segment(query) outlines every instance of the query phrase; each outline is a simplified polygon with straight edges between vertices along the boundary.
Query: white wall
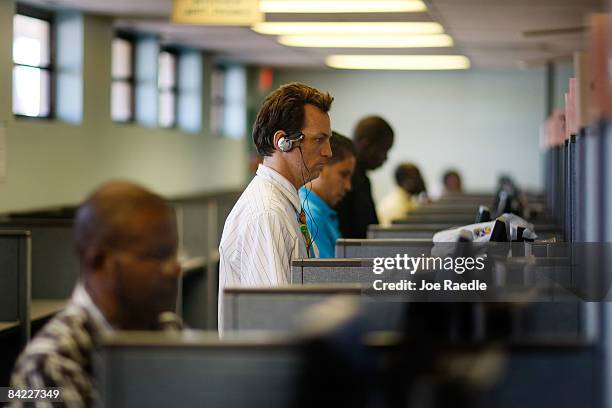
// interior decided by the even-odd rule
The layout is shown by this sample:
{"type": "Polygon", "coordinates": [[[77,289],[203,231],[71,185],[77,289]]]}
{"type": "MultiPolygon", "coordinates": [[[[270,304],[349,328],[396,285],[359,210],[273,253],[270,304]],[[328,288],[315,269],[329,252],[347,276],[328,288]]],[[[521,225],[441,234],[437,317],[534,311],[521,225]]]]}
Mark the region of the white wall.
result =
{"type": "Polygon", "coordinates": [[[11,103],[12,71],[12,33],[13,1],[1,0],[0,5],[0,123],[5,125],[7,134],[8,166],[6,179],[0,182],[0,212],[19,211],[63,205],[76,205],[97,185],[110,179],[120,178],[134,180],[166,196],[183,195],[225,189],[240,188],[246,180],[247,154],[246,141],[226,139],[212,136],[208,130],[209,84],[211,64],[210,58],[205,58],[203,80],[203,130],[198,133],[188,133],[173,129],[146,128],[135,124],[117,124],[110,120],[110,60],[113,31],[111,18],[84,16],[83,117],[80,124],[69,124],[56,120],[26,120],[13,118],[11,103]]]}
{"type": "Polygon", "coordinates": [[[396,139],[387,163],[371,175],[375,199],[379,200],[393,185],[392,174],[396,165],[403,161],[414,161],[420,168],[431,191],[447,167],[456,167],[462,175],[465,187],[469,190],[492,190],[500,173],[509,173],[524,188],[537,190],[542,188],[542,170],[539,148],[539,128],[545,117],[545,73],[543,69],[521,70],[472,70],[457,72],[377,72],[326,70],[313,71],[288,69],[275,72],[275,85],[295,81],[299,81],[330,92],[335,98],[331,112],[332,128],[350,137],[356,121],[365,115],[378,114],[387,119],[395,131],[396,139]]]}

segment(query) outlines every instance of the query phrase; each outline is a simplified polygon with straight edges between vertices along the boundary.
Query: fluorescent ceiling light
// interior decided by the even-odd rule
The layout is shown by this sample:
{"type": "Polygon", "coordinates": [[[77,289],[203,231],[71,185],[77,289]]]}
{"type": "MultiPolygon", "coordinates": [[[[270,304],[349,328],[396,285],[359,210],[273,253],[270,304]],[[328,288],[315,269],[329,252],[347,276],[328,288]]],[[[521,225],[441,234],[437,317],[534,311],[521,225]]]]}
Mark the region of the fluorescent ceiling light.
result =
{"type": "Polygon", "coordinates": [[[260,11],[264,13],[359,13],[384,12],[420,12],[428,10],[426,6],[421,0],[300,0],[260,0],[260,11]]]}
{"type": "Polygon", "coordinates": [[[252,29],[258,33],[271,35],[326,34],[359,34],[363,35],[368,34],[438,34],[443,33],[443,28],[439,23],[433,22],[264,22],[253,25],[252,29]]]}
{"type": "Polygon", "coordinates": [[[470,62],[467,57],[459,55],[331,55],[326,58],[326,64],[333,68],[346,69],[379,70],[449,70],[466,69],[470,67],[470,62]]]}
{"type": "Polygon", "coordinates": [[[283,45],[295,47],[345,48],[407,48],[430,47],[449,47],[453,45],[453,41],[451,37],[445,34],[438,34],[434,35],[402,35],[388,36],[357,35],[353,36],[345,35],[327,35],[323,36],[319,35],[313,36],[308,35],[296,36],[282,36],[277,40],[283,45]]]}

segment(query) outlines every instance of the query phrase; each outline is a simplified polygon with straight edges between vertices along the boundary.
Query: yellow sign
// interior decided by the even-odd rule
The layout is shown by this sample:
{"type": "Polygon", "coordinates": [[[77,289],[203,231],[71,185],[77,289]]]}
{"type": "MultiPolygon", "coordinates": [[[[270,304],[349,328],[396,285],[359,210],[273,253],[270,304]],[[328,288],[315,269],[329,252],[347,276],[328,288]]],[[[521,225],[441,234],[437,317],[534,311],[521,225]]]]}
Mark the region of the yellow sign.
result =
{"type": "Polygon", "coordinates": [[[259,5],[259,0],[173,0],[172,22],[182,24],[239,25],[251,25],[263,20],[259,5]]]}

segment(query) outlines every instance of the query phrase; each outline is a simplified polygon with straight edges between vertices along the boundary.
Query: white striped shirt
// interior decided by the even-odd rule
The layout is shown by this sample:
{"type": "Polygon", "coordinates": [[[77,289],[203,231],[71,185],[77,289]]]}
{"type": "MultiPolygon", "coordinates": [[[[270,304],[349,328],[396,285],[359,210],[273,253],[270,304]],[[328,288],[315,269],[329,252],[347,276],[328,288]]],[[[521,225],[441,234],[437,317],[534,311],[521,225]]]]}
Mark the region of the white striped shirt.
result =
{"type": "Polygon", "coordinates": [[[219,248],[220,258],[218,316],[220,333],[223,328],[223,291],[225,287],[249,286],[248,287],[275,286],[290,283],[290,264],[292,259],[308,258],[305,241],[300,229],[298,218],[301,208],[300,198],[296,189],[287,179],[273,169],[260,164],[256,174],[239,199],[226,220],[219,248]]]}

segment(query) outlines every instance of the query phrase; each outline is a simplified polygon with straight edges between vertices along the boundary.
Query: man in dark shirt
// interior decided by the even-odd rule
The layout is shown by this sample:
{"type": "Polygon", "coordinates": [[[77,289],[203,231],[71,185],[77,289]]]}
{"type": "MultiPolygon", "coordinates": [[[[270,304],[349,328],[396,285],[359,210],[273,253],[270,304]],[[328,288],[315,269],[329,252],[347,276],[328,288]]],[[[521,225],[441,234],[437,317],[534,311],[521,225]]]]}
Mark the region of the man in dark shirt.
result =
{"type": "Polygon", "coordinates": [[[338,214],[341,233],[344,238],[366,238],[367,225],[379,223],[371,193],[371,187],[366,172],[380,167],[387,160],[387,154],[393,144],[394,136],[393,130],[385,120],[377,116],[370,116],[360,120],[355,129],[353,138],[357,152],[357,161],[352,180],[352,189],[336,207],[338,214]]]}

